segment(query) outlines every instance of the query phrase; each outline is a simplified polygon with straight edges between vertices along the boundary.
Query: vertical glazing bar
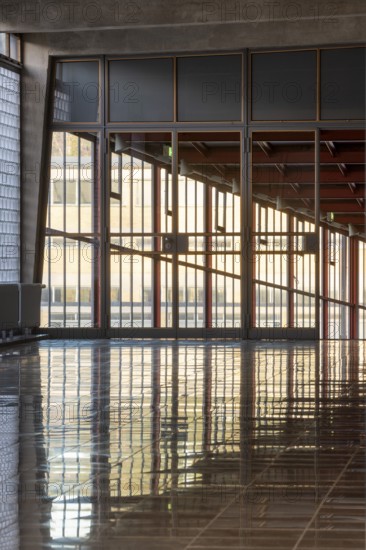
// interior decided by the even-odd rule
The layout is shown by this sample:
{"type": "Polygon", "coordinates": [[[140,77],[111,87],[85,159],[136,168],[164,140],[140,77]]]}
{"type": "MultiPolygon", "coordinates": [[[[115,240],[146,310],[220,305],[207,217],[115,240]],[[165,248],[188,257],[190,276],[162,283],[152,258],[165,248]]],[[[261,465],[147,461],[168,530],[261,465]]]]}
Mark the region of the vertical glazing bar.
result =
{"type": "Polygon", "coordinates": [[[227,230],[227,220],[226,222],[227,214],[227,192],[225,191],[223,195],[223,231],[226,232],[227,230]]]}
{"type": "Polygon", "coordinates": [[[365,244],[357,241],[358,250],[357,252],[359,260],[359,264],[360,274],[357,280],[357,285],[356,285],[358,289],[357,294],[357,303],[362,304],[362,310],[359,309],[358,315],[356,319],[359,337],[365,338],[366,334],[365,333],[365,311],[364,307],[365,303],[364,291],[361,298],[360,291],[358,287],[359,281],[364,281],[366,276],[365,269],[365,244]],[[361,320],[362,315],[362,331],[361,333],[359,324],[361,320]]]}
{"type": "MultiPolygon", "coordinates": [[[[166,261],[164,262],[165,270],[165,283],[166,287],[165,296],[165,320],[167,325],[169,324],[170,326],[170,321],[168,324],[168,301],[170,300],[169,289],[168,266],[168,262],[166,261]]],[[[164,186],[165,199],[167,196],[168,189],[169,183],[169,176],[167,170],[165,173],[165,188],[164,186]]],[[[165,225],[164,230],[167,231],[168,229],[168,224],[167,209],[165,209],[164,220],[165,218],[165,225]]]]}
{"type": "MultiPolygon", "coordinates": [[[[197,267],[194,272],[194,285],[195,283],[194,290],[194,327],[198,329],[198,303],[197,305],[198,299],[198,272],[197,267]]],[[[194,230],[196,234],[198,231],[198,202],[197,185],[197,181],[195,178],[194,183],[194,204],[196,205],[194,211],[194,230]]],[[[195,236],[194,241],[194,251],[197,252],[198,250],[197,243],[198,245],[198,238],[199,237],[195,236]]],[[[198,260],[198,256],[195,256],[194,262],[197,266],[198,260]]]]}
{"type": "MultiPolygon", "coordinates": [[[[360,266],[363,272],[364,268],[364,261],[360,262],[359,253],[359,240],[351,236],[349,239],[350,245],[350,268],[349,272],[350,276],[350,302],[351,306],[350,319],[350,339],[356,339],[365,336],[359,334],[359,310],[358,306],[359,298],[358,280],[359,274],[359,270],[360,266]]],[[[366,280],[362,276],[362,281],[366,280]]],[[[364,273],[361,274],[364,276],[364,273]]]]}
{"type": "MultiPolygon", "coordinates": [[[[223,307],[222,305],[223,313],[223,326],[226,327],[227,325],[227,308],[228,310],[227,301],[227,283],[228,279],[226,275],[222,277],[223,283],[223,307]]],[[[221,262],[222,260],[224,264],[223,269],[226,274],[227,272],[227,255],[225,254],[226,248],[226,238],[224,235],[223,240],[224,244],[222,248],[223,248],[221,258],[221,262]]],[[[225,199],[223,207],[225,212],[226,212],[226,201],[225,199]]],[[[226,192],[224,196],[226,197],[226,192]]]]}
{"type": "MultiPolygon", "coordinates": [[[[119,212],[119,232],[121,235],[123,229],[122,220],[122,216],[124,192],[122,182],[122,154],[118,154],[118,189],[120,197],[119,212]]],[[[121,255],[118,256],[119,264],[119,291],[118,295],[119,301],[119,326],[122,326],[122,301],[123,297],[122,276],[122,262],[124,257],[121,255]]],[[[119,246],[123,246],[123,242],[120,235],[118,240],[119,246]]]]}
{"type": "Polygon", "coordinates": [[[248,300],[250,298],[249,308],[251,321],[250,324],[251,327],[256,327],[259,319],[257,301],[260,305],[260,294],[258,286],[254,281],[257,271],[257,264],[259,260],[259,256],[254,248],[259,248],[254,243],[254,238],[257,244],[258,241],[258,237],[253,238],[253,230],[256,230],[257,222],[257,218],[261,215],[258,211],[259,207],[252,203],[250,207],[252,213],[251,216],[251,230],[248,234],[247,245],[247,252],[246,256],[248,264],[248,271],[251,275],[250,279],[251,279],[250,291],[248,294],[248,300]]]}
{"type": "Polygon", "coordinates": [[[250,147],[251,141],[249,131],[250,110],[251,102],[249,98],[249,73],[250,71],[248,50],[244,50],[242,60],[243,95],[242,110],[242,115],[244,123],[244,129],[240,134],[240,144],[239,201],[240,253],[240,281],[239,285],[240,299],[240,315],[241,337],[247,339],[251,322],[252,304],[252,287],[253,283],[251,266],[253,262],[252,261],[250,241],[252,233],[251,218],[252,198],[251,171],[251,158],[250,147]]]}
{"type": "MultiPolygon", "coordinates": [[[[231,293],[232,305],[231,310],[232,322],[232,326],[235,327],[235,278],[234,280],[235,264],[236,256],[233,254],[231,257],[231,271],[232,275],[231,284],[231,293]]],[[[232,237],[233,247],[233,252],[234,250],[234,242],[235,236],[232,237]]]]}
{"type": "MultiPolygon", "coordinates": [[[[334,303],[333,308],[334,309],[333,322],[334,326],[336,327],[334,337],[340,336],[339,323],[339,315],[340,311],[339,304],[334,303]],[[338,325],[336,328],[337,322],[338,320],[338,325]]],[[[337,283],[337,272],[336,265],[334,261],[334,255],[332,258],[333,270],[333,276],[332,295],[332,299],[337,298],[337,289],[339,290],[337,283]]],[[[334,251],[336,246],[336,236],[334,232],[332,232],[332,250],[334,251]]]]}
{"type": "MultiPolygon", "coordinates": [[[[279,282],[282,288],[283,284],[283,268],[282,270],[283,262],[283,257],[281,253],[276,257],[278,258],[277,262],[280,272],[280,280],[279,282]]],[[[280,312],[280,323],[281,328],[284,324],[283,313],[284,310],[283,305],[283,294],[282,290],[279,290],[280,296],[279,302],[280,312]]],[[[283,233],[283,228],[284,222],[282,212],[280,215],[280,232],[283,233]]],[[[279,239],[279,250],[283,249],[282,242],[283,244],[282,235],[279,239]]],[[[289,326],[289,321],[287,317],[285,325],[289,326]]],[[[288,221],[290,216],[288,214],[287,218],[287,231],[288,229],[288,221]]],[[[287,312],[289,311],[289,307],[287,307],[287,312]]],[[[289,285],[286,286],[289,288],[289,285]]],[[[289,306],[289,300],[288,303],[289,306]]]]}
{"type": "MultiPolygon", "coordinates": [[[[361,272],[362,278],[357,278],[357,286],[359,283],[359,281],[364,281],[366,276],[366,271],[365,267],[366,263],[365,252],[365,244],[358,241],[358,255],[362,257],[359,260],[359,266],[361,266],[361,272]]],[[[363,306],[362,313],[362,338],[366,338],[366,332],[365,319],[366,313],[364,308],[365,306],[365,292],[361,297],[359,288],[358,290],[357,303],[361,302],[363,306]]],[[[356,321],[358,324],[360,320],[359,316],[356,321]]],[[[358,328],[358,332],[360,335],[359,326],[358,328]]]]}
{"type": "MultiPolygon", "coordinates": [[[[144,217],[145,208],[144,185],[145,187],[144,174],[145,165],[144,161],[141,161],[141,205],[140,209],[141,215],[141,228],[137,228],[141,230],[142,235],[141,240],[141,248],[144,252],[144,245],[145,241],[144,236],[145,230],[144,217]]],[[[145,278],[145,259],[143,255],[140,260],[141,260],[141,326],[144,327],[145,325],[145,286],[144,282],[145,278]]]]}
{"type": "MultiPolygon", "coordinates": [[[[341,295],[344,300],[349,300],[349,296],[347,290],[347,271],[349,264],[349,259],[347,256],[347,250],[345,241],[345,237],[338,235],[339,249],[340,277],[341,285],[341,295]]],[[[349,337],[349,325],[347,328],[347,323],[346,319],[347,313],[348,308],[341,306],[341,322],[342,338],[346,338],[349,337]]]]}
{"type": "Polygon", "coordinates": [[[215,232],[217,232],[219,223],[219,192],[217,188],[215,188],[215,232]]]}
{"type": "MultiPolygon", "coordinates": [[[[218,285],[219,279],[217,271],[216,271],[215,276],[215,326],[219,327],[219,313],[218,300],[219,296],[218,289],[218,285]]],[[[218,268],[218,260],[217,245],[215,248],[215,269],[217,270],[218,268]]],[[[217,234],[215,237],[217,241],[217,234]]],[[[216,207],[218,206],[217,204],[216,207]]]]}
{"type": "Polygon", "coordinates": [[[323,334],[320,336],[324,339],[329,339],[329,304],[328,300],[329,296],[329,273],[330,269],[329,258],[330,251],[329,246],[329,231],[326,227],[323,230],[323,296],[324,297],[323,304],[323,334]]]}
{"type": "MultiPolygon", "coordinates": [[[[98,246],[100,247],[99,254],[95,247],[95,240],[94,242],[92,267],[93,287],[93,325],[107,329],[108,305],[110,302],[106,292],[101,292],[101,276],[103,277],[104,283],[104,287],[109,293],[110,289],[110,269],[106,261],[110,254],[109,239],[106,234],[109,234],[109,216],[107,212],[107,204],[109,207],[109,190],[110,182],[108,177],[103,178],[103,182],[105,186],[102,192],[102,187],[101,174],[106,174],[107,163],[105,161],[106,155],[102,155],[101,166],[99,166],[100,162],[100,157],[98,143],[98,139],[92,142],[91,162],[93,191],[93,234],[99,234],[98,246]],[[101,230],[105,231],[105,238],[101,238],[101,230]]],[[[105,136],[103,135],[103,142],[106,143],[105,136]]]]}
{"type": "MultiPolygon", "coordinates": [[[[233,254],[230,261],[232,278],[231,281],[231,287],[232,305],[231,310],[232,322],[232,326],[235,327],[235,281],[234,277],[235,269],[235,260],[236,258],[234,254],[233,254]]],[[[233,192],[231,199],[231,204],[232,218],[230,230],[234,233],[236,227],[235,212],[235,196],[233,192]]],[[[234,252],[235,248],[235,242],[236,236],[233,235],[231,239],[231,251],[234,252]]]]}
{"type": "MultiPolygon", "coordinates": [[[[287,240],[287,245],[288,249],[286,254],[288,266],[287,267],[288,281],[287,288],[288,286],[287,295],[288,299],[287,318],[287,323],[289,327],[295,327],[295,294],[294,289],[296,288],[295,283],[295,249],[294,237],[292,235],[288,235],[287,240]]],[[[288,216],[288,231],[293,234],[295,229],[294,224],[294,218],[291,213],[288,216]]]]}
{"type": "MultiPolygon", "coordinates": [[[[189,298],[188,279],[188,268],[184,266],[184,271],[185,283],[183,291],[183,298],[185,302],[184,306],[185,308],[185,323],[181,323],[186,327],[189,325],[188,320],[188,302],[189,298]]],[[[188,179],[189,178],[185,177],[184,182],[185,201],[184,208],[184,231],[186,232],[188,228],[188,179]]],[[[185,262],[188,262],[188,255],[184,255],[185,262]]],[[[195,204],[195,209],[197,208],[197,204],[195,204]]],[[[178,196],[179,198],[179,191],[178,196]]]]}
{"type": "MultiPolygon", "coordinates": [[[[239,225],[240,229],[240,274],[241,278],[240,285],[240,308],[241,330],[242,338],[248,338],[250,323],[254,318],[252,315],[252,296],[253,274],[251,268],[253,264],[253,259],[251,253],[250,241],[253,229],[251,225],[252,218],[251,213],[251,203],[252,187],[250,183],[251,179],[251,160],[249,148],[244,145],[250,142],[248,128],[246,125],[245,132],[241,133],[240,156],[241,160],[240,171],[239,225]]],[[[247,61],[246,56],[244,56],[245,70],[247,61]]]]}
{"type": "Polygon", "coordinates": [[[212,243],[213,245],[212,236],[212,211],[213,207],[212,198],[212,187],[205,185],[205,194],[204,199],[205,203],[205,232],[207,233],[206,242],[206,246],[204,246],[204,250],[211,253],[205,255],[205,264],[206,268],[205,273],[205,327],[208,328],[212,327],[212,292],[213,288],[212,281],[212,243]]]}
{"type": "MultiPolygon", "coordinates": [[[[303,250],[302,257],[302,274],[301,285],[303,292],[305,289],[305,263],[306,257],[304,252],[303,250]]],[[[305,296],[303,293],[302,298],[302,327],[306,327],[305,318],[305,296]]],[[[301,227],[301,231],[304,232],[307,230],[305,222],[301,222],[300,227],[301,227]]],[[[309,280],[309,286],[311,283],[311,279],[307,279],[309,280]]],[[[304,235],[302,238],[304,239],[304,235]]],[[[303,249],[304,251],[304,247],[303,245],[303,249]]]]}
{"type": "MultiPolygon", "coordinates": [[[[175,242],[178,234],[179,223],[178,214],[179,216],[178,199],[179,196],[178,191],[178,136],[177,132],[173,132],[172,137],[172,149],[173,153],[172,160],[172,231],[175,242]]],[[[172,257],[172,312],[173,328],[178,332],[179,324],[179,277],[178,256],[176,252],[173,252],[172,257]]]]}
{"type": "MultiPolygon", "coordinates": [[[[63,135],[64,146],[63,151],[64,154],[63,159],[63,231],[66,231],[66,204],[67,196],[66,192],[67,178],[67,161],[66,138],[66,131],[63,135]]],[[[63,302],[63,326],[66,327],[66,238],[64,237],[62,238],[63,244],[63,287],[63,294],[62,298],[63,302]]]]}
{"type": "MultiPolygon", "coordinates": [[[[132,153],[130,157],[129,168],[129,185],[130,189],[129,196],[130,220],[130,225],[129,232],[132,233],[133,231],[134,215],[134,188],[133,184],[134,166],[134,161],[132,153]]],[[[130,320],[131,326],[134,326],[134,295],[133,272],[133,268],[132,255],[128,260],[130,283],[129,293],[130,297],[130,320]]],[[[133,243],[129,243],[129,247],[131,247],[133,243]]]]}
{"type": "MultiPolygon", "coordinates": [[[[269,255],[265,253],[265,280],[267,284],[268,283],[269,277],[269,255]]],[[[268,311],[268,285],[266,284],[266,293],[265,314],[265,326],[268,326],[268,316],[269,318],[268,311]]],[[[267,206],[265,209],[265,226],[264,231],[267,232],[269,231],[269,211],[267,206]]],[[[269,238],[273,239],[273,236],[269,238]]],[[[273,226],[271,229],[273,230],[273,226]]],[[[268,241],[268,236],[267,239],[268,241]]]]}
{"type": "MultiPolygon", "coordinates": [[[[82,232],[81,231],[81,139],[82,138],[78,137],[78,168],[77,191],[77,208],[78,212],[77,221],[78,233],[82,232]]],[[[77,243],[77,249],[78,257],[77,264],[78,274],[77,283],[78,285],[76,297],[77,301],[78,317],[78,326],[81,327],[81,268],[80,247],[81,243],[80,240],[77,243]]]]}
{"type": "MultiPolygon", "coordinates": [[[[153,275],[153,327],[157,328],[161,327],[161,264],[160,255],[155,255],[153,262],[154,266],[153,275]]],[[[161,232],[161,170],[158,166],[153,165],[152,177],[153,179],[153,188],[154,192],[152,204],[154,225],[153,230],[155,234],[161,232]]],[[[161,249],[160,242],[161,236],[154,236],[154,251],[160,251],[161,249]]],[[[168,281],[167,276],[167,262],[165,262],[165,266],[166,286],[168,281]]],[[[165,299],[165,317],[167,320],[167,299],[165,299]]],[[[168,181],[165,178],[165,187],[168,181]]]]}
{"type": "MultiPolygon", "coordinates": [[[[315,231],[318,243],[319,243],[320,227],[320,133],[318,128],[315,132],[315,204],[315,231]]],[[[319,244],[318,244],[315,256],[315,330],[315,338],[320,339],[319,323],[320,315],[320,274],[319,251],[319,244]]]]}
{"type": "MultiPolygon", "coordinates": [[[[52,292],[53,292],[51,284],[52,280],[51,275],[51,267],[52,263],[51,262],[50,255],[49,252],[46,256],[46,260],[48,265],[48,308],[47,317],[48,321],[48,326],[51,326],[51,314],[52,292]]],[[[48,203],[48,228],[51,228],[51,210],[52,208],[51,203],[52,191],[51,188],[49,192],[48,203]]],[[[51,241],[52,237],[48,236],[45,240],[45,244],[46,242],[49,250],[50,250],[51,241]]]]}
{"type": "MultiPolygon", "coordinates": [[[[310,285],[308,290],[309,294],[308,299],[308,308],[309,327],[313,324],[312,313],[312,301],[311,296],[313,285],[313,280],[314,274],[312,268],[312,255],[308,253],[307,257],[308,261],[308,275],[310,283],[310,285]]],[[[311,230],[310,223],[308,229],[310,232],[311,230]]],[[[320,228],[319,230],[319,239],[320,237],[320,228]]],[[[319,277],[320,275],[320,269],[319,271],[319,277]]],[[[319,262],[319,266],[320,268],[320,264],[319,262]]],[[[320,313],[320,309],[319,307],[319,311],[320,313]]]]}

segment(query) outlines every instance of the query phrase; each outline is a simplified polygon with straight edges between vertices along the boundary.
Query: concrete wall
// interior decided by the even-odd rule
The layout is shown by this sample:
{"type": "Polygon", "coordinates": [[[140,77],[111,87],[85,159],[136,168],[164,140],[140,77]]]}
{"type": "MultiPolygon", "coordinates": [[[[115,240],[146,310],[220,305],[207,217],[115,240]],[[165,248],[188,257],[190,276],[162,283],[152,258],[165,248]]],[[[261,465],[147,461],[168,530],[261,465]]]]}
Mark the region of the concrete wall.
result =
{"type": "Polygon", "coordinates": [[[271,48],[347,44],[364,44],[366,35],[366,3],[362,0],[319,2],[305,1],[265,0],[257,2],[243,1],[182,2],[177,0],[151,2],[139,0],[135,2],[118,2],[111,0],[68,2],[57,2],[41,0],[33,2],[2,2],[0,6],[0,30],[24,32],[23,114],[23,280],[28,283],[37,279],[34,252],[36,247],[38,210],[39,203],[46,102],[46,93],[50,55],[73,55],[135,53],[141,54],[228,50],[248,48],[271,48]]]}

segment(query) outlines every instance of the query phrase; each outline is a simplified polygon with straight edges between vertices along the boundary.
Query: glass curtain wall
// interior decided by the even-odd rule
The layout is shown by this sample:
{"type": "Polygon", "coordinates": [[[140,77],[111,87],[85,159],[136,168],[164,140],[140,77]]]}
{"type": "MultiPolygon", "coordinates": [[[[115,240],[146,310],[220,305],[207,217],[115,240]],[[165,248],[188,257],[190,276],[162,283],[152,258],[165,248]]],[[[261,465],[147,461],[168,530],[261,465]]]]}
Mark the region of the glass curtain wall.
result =
{"type": "MultiPolygon", "coordinates": [[[[363,47],[341,47],[288,51],[264,51],[248,53],[245,67],[242,53],[131,58],[67,59],[54,62],[52,146],[45,256],[42,326],[73,327],[99,327],[108,335],[123,335],[123,329],[133,329],[133,335],[208,335],[208,329],[230,329],[233,337],[272,338],[290,337],[335,339],[365,337],[366,304],[364,295],[365,241],[365,51],[363,47]],[[250,93],[245,96],[243,82],[250,93]]],[[[2,215],[14,216],[13,210],[2,215]]]]}

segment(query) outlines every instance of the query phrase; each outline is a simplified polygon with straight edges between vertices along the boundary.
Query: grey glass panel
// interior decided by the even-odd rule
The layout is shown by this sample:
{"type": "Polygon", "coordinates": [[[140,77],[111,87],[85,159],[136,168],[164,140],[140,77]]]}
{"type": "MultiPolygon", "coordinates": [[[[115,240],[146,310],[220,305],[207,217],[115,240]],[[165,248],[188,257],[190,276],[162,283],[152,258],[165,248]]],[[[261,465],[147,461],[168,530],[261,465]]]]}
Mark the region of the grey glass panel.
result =
{"type": "Polygon", "coordinates": [[[241,120],[241,55],[225,55],[219,56],[188,57],[178,59],[178,121],[202,121],[241,120]]]}
{"type": "Polygon", "coordinates": [[[166,121],[173,121],[173,59],[147,59],[145,60],[123,60],[109,61],[109,110],[111,122],[166,121]]]}
{"type": "Polygon", "coordinates": [[[12,34],[11,33],[9,37],[10,45],[10,50],[9,54],[10,58],[11,58],[17,61],[20,61],[19,57],[19,52],[20,46],[19,42],[20,42],[18,37],[12,34]]]}
{"type": "Polygon", "coordinates": [[[321,118],[333,120],[336,119],[365,119],[365,48],[350,48],[348,49],[342,49],[326,50],[321,52],[321,118]]]}
{"type": "Polygon", "coordinates": [[[256,54],[252,55],[252,120],[316,120],[316,52],[312,51],[300,52],[289,52],[256,54]]]}
{"type": "Polygon", "coordinates": [[[8,55],[7,46],[7,33],[0,33],[0,54],[7,55],[8,55]]]}
{"type": "Polygon", "coordinates": [[[54,120],[58,121],[79,122],[97,122],[99,117],[99,98],[100,94],[99,83],[99,65],[97,61],[90,61],[86,62],[63,62],[57,63],[56,70],[56,79],[54,101],[54,120]]]}

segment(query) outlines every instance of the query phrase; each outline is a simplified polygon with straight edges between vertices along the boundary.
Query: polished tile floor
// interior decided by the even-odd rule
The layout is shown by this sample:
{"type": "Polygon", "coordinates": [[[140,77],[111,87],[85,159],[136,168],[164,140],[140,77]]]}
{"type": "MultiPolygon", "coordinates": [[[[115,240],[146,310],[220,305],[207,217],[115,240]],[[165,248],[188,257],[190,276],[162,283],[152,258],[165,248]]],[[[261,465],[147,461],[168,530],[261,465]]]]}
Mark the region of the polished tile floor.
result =
{"type": "Polygon", "coordinates": [[[0,548],[5,550],[56,549],[146,550],[251,549],[330,549],[357,550],[366,548],[365,408],[366,342],[285,343],[138,341],[46,341],[0,350],[0,548]]]}

